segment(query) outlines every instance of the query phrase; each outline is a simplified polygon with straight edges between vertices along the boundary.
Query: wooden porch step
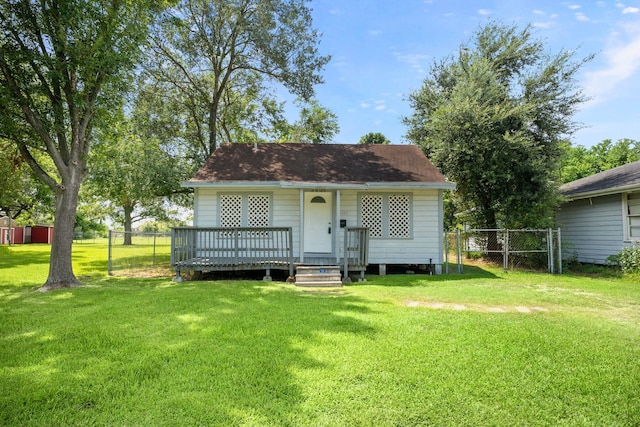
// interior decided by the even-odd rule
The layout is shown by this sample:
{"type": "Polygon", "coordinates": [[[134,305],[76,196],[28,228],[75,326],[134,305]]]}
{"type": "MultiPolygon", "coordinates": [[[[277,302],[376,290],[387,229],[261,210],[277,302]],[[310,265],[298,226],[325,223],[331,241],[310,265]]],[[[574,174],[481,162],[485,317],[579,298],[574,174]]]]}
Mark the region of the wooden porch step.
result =
{"type": "Polygon", "coordinates": [[[339,266],[311,266],[305,265],[305,266],[296,266],[296,286],[310,286],[308,287],[323,286],[327,287],[336,286],[342,286],[342,282],[340,268],[339,266]]]}

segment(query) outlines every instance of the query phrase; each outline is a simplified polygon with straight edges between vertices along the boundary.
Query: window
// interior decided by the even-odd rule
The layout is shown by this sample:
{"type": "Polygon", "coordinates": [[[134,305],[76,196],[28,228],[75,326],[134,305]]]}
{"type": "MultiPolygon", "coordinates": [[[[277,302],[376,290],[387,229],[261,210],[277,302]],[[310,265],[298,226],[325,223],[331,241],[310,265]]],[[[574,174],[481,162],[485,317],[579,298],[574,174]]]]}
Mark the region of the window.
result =
{"type": "Polygon", "coordinates": [[[411,238],[411,204],[412,200],[410,194],[399,194],[392,193],[388,194],[360,194],[360,224],[364,227],[369,228],[370,237],[375,238],[411,238]]]}
{"type": "Polygon", "coordinates": [[[271,222],[271,196],[268,194],[221,194],[219,197],[219,223],[221,227],[269,227],[271,222]]]}
{"type": "Polygon", "coordinates": [[[627,239],[632,240],[640,240],[640,193],[628,193],[626,196],[625,210],[627,234],[627,239]]]}

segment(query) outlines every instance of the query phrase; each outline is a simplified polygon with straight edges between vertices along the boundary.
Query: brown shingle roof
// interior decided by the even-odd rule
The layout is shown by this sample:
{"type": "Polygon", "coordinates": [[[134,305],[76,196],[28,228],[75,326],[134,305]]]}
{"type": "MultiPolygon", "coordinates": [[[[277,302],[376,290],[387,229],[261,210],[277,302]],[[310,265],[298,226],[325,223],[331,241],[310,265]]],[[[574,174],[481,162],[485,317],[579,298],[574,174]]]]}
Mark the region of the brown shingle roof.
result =
{"type": "Polygon", "coordinates": [[[612,194],[621,192],[631,187],[640,186],[640,161],[636,161],[580,179],[565,184],[560,187],[562,194],[568,197],[579,197],[583,195],[587,196],[595,193],[612,194]]]}
{"type": "Polygon", "coordinates": [[[231,181],[335,183],[447,183],[446,179],[426,157],[416,145],[348,145],[326,144],[321,145],[261,143],[256,145],[252,144],[229,144],[219,147],[191,180],[185,184],[231,181]]]}

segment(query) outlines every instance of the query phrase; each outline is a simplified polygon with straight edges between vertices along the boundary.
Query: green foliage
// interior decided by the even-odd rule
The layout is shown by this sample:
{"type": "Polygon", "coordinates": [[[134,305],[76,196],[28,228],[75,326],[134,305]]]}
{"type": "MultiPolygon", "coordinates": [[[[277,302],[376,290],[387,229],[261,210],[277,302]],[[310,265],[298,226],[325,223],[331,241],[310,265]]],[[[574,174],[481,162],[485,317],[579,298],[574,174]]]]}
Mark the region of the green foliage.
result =
{"type": "Polygon", "coordinates": [[[134,124],[122,117],[122,122],[114,124],[112,128],[98,133],[95,147],[91,154],[90,165],[90,172],[87,182],[89,192],[100,202],[105,203],[111,207],[110,216],[124,227],[126,231],[131,231],[133,222],[149,217],[166,218],[166,203],[169,196],[180,189],[180,181],[185,178],[186,171],[182,170],[179,158],[165,151],[158,140],[143,137],[134,131],[134,124]]]}
{"type": "Polygon", "coordinates": [[[80,187],[86,174],[93,130],[108,120],[113,107],[121,104],[121,96],[128,87],[147,33],[147,27],[161,4],[144,0],[91,0],[25,1],[7,0],[0,2],[0,136],[12,142],[35,174],[55,195],[55,231],[52,243],[51,266],[45,289],[77,285],[78,281],[73,272],[71,248],[80,187]]]}
{"type": "Polygon", "coordinates": [[[172,227],[176,227],[187,226],[186,221],[180,220],[170,219],[161,221],[155,220],[145,221],[140,227],[140,231],[145,232],[151,233],[164,232],[170,232],[172,227]]]}
{"type": "MultiPolygon", "coordinates": [[[[146,62],[146,81],[150,92],[164,98],[157,106],[168,106],[179,120],[167,120],[176,133],[170,135],[193,145],[193,152],[204,162],[221,142],[255,141],[261,130],[270,127],[276,128],[283,120],[282,105],[274,102],[267,84],[276,83],[282,85],[293,94],[307,101],[312,99],[315,85],[323,82],[319,73],[330,58],[318,55],[317,46],[320,36],[312,27],[311,12],[304,0],[274,1],[181,0],[164,14],[163,18],[153,29],[153,35],[146,62]]],[[[153,111],[161,112],[162,108],[153,111]]]]}
{"type": "Polygon", "coordinates": [[[0,210],[6,215],[16,220],[21,224],[50,223],[54,209],[53,194],[51,190],[36,178],[26,162],[21,158],[17,148],[7,141],[0,139],[0,210]]]}
{"type": "MultiPolygon", "coordinates": [[[[304,105],[304,100],[300,99],[296,102],[303,105],[300,111],[300,118],[286,130],[285,139],[288,142],[298,142],[316,144],[327,143],[331,142],[334,136],[339,132],[339,128],[337,116],[330,110],[322,106],[315,100],[311,100],[304,105]]],[[[281,135],[279,139],[283,139],[281,135]]]]}
{"type": "Polygon", "coordinates": [[[601,172],[622,165],[640,160],[640,142],[626,138],[619,140],[615,143],[608,139],[589,148],[581,146],[574,147],[570,146],[566,147],[563,161],[562,174],[561,178],[563,183],[569,182],[601,172]]]}
{"type": "Polygon", "coordinates": [[[626,246],[620,251],[617,254],[609,256],[607,259],[608,264],[618,266],[624,274],[640,274],[640,243],[637,243],[632,246],[626,246]]]}
{"type": "Polygon", "coordinates": [[[408,126],[408,139],[421,146],[424,152],[457,187],[461,209],[474,227],[486,228],[507,227],[512,228],[551,226],[558,201],[557,184],[563,140],[577,128],[571,117],[578,105],[585,100],[576,84],[576,75],[581,66],[592,57],[575,61],[575,52],[562,51],[555,55],[546,54],[542,43],[533,38],[531,25],[520,29],[491,22],[477,31],[468,44],[461,46],[459,56],[446,58],[433,65],[421,89],[411,95],[410,100],[415,113],[404,121],[408,126]]]}
{"type": "Polygon", "coordinates": [[[370,132],[360,138],[358,144],[390,144],[390,142],[382,133],[378,132],[370,132]]]}

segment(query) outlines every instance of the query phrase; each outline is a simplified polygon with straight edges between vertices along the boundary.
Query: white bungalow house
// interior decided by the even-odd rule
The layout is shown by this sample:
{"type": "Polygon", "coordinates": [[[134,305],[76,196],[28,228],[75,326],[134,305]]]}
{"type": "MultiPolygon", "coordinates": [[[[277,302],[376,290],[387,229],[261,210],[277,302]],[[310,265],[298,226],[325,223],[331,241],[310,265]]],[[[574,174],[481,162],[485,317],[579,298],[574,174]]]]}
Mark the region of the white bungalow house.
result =
{"type": "Polygon", "coordinates": [[[326,145],[261,143],[257,144],[230,144],[219,147],[194,177],[182,185],[195,189],[194,228],[174,228],[173,264],[179,279],[181,270],[245,269],[274,268],[288,269],[293,273],[294,265],[340,265],[346,278],[347,270],[360,270],[362,276],[367,264],[379,264],[381,274],[385,273],[387,265],[432,264],[434,273],[440,273],[443,260],[443,190],[455,189],[455,184],[448,181],[415,145],[326,145]],[[234,238],[238,243],[222,242],[231,238],[231,230],[239,230],[234,238]],[[234,252],[224,248],[234,246],[234,252]],[[197,258],[195,263],[187,260],[197,258]]]}
{"type": "Polygon", "coordinates": [[[640,160],[565,184],[560,188],[565,199],[556,215],[556,219],[562,229],[563,257],[586,263],[605,264],[608,256],[616,254],[625,246],[631,245],[640,241],[640,160]]]}

